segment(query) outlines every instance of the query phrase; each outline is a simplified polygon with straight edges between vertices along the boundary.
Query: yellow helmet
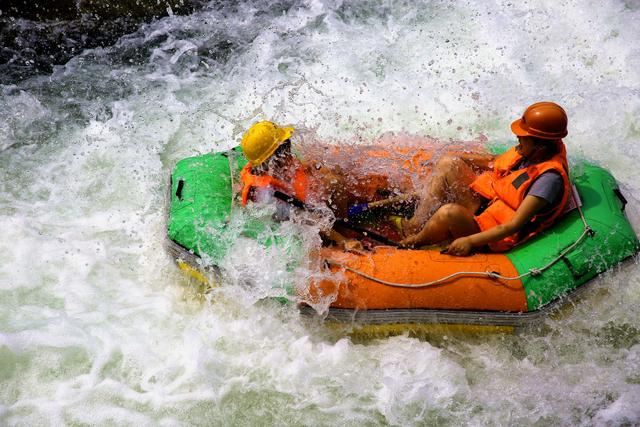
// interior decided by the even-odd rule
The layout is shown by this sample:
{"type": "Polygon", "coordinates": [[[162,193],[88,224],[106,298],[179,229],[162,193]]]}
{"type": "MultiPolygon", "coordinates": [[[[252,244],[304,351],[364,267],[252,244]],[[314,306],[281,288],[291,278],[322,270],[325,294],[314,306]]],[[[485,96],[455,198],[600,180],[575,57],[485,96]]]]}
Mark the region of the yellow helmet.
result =
{"type": "Polygon", "coordinates": [[[290,138],[294,131],[294,127],[280,127],[274,123],[269,121],[262,121],[251,126],[243,136],[241,143],[241,147],[247,159],[254,165],[260,165],[274,153],[280,144],[290,138]]]}

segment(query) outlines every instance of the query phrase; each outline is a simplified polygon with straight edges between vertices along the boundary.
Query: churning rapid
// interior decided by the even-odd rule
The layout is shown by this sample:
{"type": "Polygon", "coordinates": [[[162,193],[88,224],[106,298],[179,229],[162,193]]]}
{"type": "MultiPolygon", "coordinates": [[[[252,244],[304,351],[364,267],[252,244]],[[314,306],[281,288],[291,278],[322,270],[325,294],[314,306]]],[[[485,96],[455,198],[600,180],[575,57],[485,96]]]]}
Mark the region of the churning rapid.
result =
{"type": "Polygon", "coordinates": [[[226,263],[226,283],[202,302],[163,248],[165,196],[170,169],[181,158],[236,146],[244,130],[258,120],[268,119],[302,128],[324,141],[366,142],[388,131],[470,140],[486,136],[490,144],[513,144],[509,124],[532,102],[551,99],[565,106],[571,123],[566,141],[571,160],[586,159],[610,169],[629,201],[626,214],[640,231],[640,46],[640,5],[630,0],[551,2],[470,1],[358,2],[296,1],[214,2],[187,16],[171,16],[146,24],[109,47],[85,50],[51,73],[0,86],[0,423],[8,425],[120,424],[125,425],[486,425],[634,425],[640,423],[640,273],[636,258],[594,280],[580,299],[549,319],[538,329],[517,334],[464,337],[441,335],[428,340],[401,336],[362,342],[299,316],[295,306],[256,301],[268,294],[272,281],[288,281],[286,261],[238,239],[226,263]]]}

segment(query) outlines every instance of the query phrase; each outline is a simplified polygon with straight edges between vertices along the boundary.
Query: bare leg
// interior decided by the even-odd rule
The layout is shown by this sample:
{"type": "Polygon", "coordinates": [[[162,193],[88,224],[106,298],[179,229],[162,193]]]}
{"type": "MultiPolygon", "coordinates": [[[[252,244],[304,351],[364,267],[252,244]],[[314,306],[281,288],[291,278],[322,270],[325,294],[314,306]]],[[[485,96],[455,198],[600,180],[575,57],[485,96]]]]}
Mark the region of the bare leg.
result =
{"type": "Polygon", "coordinates": [[[469,186],[476,179],[476,174],[470,165],[459,157],[447,156],[438,161],[421,195],[413,217],[402,222],[404,234],[409,236],[418,232],[434,213],[445,203],[456,203],[465,207],[473,212],[479,207],[481,199],[469,186]]]}
{"type": "Polygon", "coordinates": [[[451,203],[442,206],[436,211],[418,233],[411,236],[405,239],[400,244],[404,246],[417,246],[442,242],[481,232],[474,218],[473,211],[459,204],[451,203]]]}

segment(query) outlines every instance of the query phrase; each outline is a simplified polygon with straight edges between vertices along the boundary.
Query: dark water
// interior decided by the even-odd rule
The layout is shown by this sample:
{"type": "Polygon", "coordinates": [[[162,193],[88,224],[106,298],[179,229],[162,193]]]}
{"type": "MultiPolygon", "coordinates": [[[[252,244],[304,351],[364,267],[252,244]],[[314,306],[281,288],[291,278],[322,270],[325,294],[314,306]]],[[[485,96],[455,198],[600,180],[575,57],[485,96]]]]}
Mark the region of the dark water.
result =
{"type": "Polygon", "coordinates": [[[51,74],[56,66],[64,65],[68,60],[88,49],[103,48],[113,45],[123,35],[134,33],[140,26],[170,15],[182,15],[191,13],[207,5],[202,0],[175,1],[172,8],[168,1],[144,2],[117,2],[113,4],[106,2],[44,1],[25,2],[13,0],[6,0],[0,7],[0,84],[16,83],[33,76],[51,74]]]}

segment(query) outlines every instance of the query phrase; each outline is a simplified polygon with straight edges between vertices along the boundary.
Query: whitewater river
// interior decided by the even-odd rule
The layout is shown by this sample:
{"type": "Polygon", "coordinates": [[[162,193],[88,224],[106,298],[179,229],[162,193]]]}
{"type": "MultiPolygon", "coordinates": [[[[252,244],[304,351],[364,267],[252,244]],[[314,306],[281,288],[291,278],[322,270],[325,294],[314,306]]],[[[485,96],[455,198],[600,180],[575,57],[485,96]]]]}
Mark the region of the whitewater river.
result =
{"type": "Polygon", "coordinates": [[[572,162],[587,158],[613,171],[629,201],[627,212],[636,230],[640,230],[640,3],[634,1],[356,1],[247,1],[231,7],[215,2],[188,16],[170,16],[143,26],[107,48],[84,51],[48,74],[0,87],[0,425],[593,425],[640,425],[640,267],[634,259],[592,281],[586,294],[572,307],[546,321],[539,329],[514,335],[413,337],[359,340],[302,319],[293,305],[255,304],[273,279],[286,274],[277,259],[260,262],[256,248],[239,243],[233,249],[226,286],[207,299],[198,298],[163,247],[165,191],[170,170],[179,158],[237,146],[243,131],[257,120],[268,119],[307,128],[324,140],[371,139],[389,130],[469,140],[485,135],[491,143],[514,143],[508,125],[532,102],[551,99],[566,107],[571,121],[566,142],[572,162]],[[254,278],[256,289],[237,284],[247,276],[254,278]]]}

